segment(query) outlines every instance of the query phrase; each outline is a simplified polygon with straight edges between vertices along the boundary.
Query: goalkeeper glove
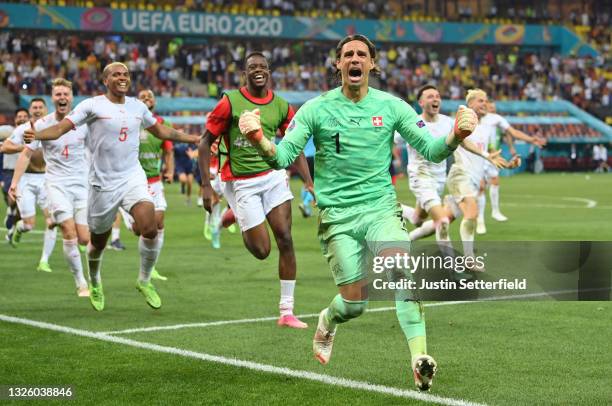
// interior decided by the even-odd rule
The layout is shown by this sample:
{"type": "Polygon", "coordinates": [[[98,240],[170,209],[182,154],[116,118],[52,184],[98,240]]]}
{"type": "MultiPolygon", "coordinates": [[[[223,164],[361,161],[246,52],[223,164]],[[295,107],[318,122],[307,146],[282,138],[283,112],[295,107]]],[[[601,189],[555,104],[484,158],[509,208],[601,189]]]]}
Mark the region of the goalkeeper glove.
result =
{"type": "Polygon", "coordinates": [[[478,118],[475,112],[471,109],[461,105],[458,110],[456,116],[453,131],[454,135],[460,140],[467,138],[474,130],[478,122],[478,118]]]}
{"type": "Polygon", "coordinates": [[[258,151],[262,156],[267,157],[273,156],[275,153],[275,146],[269,139],[265,137],[261,126],[259,109],[255,109],[252,111],[244,111],[240,116],[238,126],[240,131],[258,151]]]}

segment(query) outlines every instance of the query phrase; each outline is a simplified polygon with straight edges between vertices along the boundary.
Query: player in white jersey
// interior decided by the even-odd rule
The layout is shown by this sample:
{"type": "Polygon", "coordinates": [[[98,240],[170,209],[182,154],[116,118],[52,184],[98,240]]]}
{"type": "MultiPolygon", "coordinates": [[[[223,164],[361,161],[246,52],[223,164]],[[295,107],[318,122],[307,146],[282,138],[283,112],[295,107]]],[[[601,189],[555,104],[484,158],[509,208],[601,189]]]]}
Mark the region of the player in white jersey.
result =
{"type": "Polygon", "coordinates": [[[158,138],[193,143],[199,142],[199,136],[189,135],[159,124],[146,105],[136,98],[126,96],[131,84],[129,69],[122,63],[114,62],[105,67],[102,74],[104,84],[107,89],[106,94],[89,98],[83,101],[59,123],[40,132],[28,131],[26,140],[50,140],[59,138],[75,127],[84,124],[89,128],[87,143],[92,155],[89,173],[88,224],[92,235],[88,247],[88,261],[91,284],[90,289],[90,299],[94,309],[100,311],[104,309],[104,297],[100,273],[101,259],[117,212],[120,206],[130,213],[135,220],[134,231],[140,235],[139,248],[141,263],[136,288],[145,297],[147,304],[156,309],[161,308],[161,299],[150,280],[159,252],[159,243],[153,202],[147,188],[147,179],[138,159],[141,126],[158,138]]]}
{"type": "MultiPolygon", "coordinates": [[[[436,236],[440,237],[439,231],[446,233],[447,229],[443,216],[440,196],[443,192],[446,180],[446,159],[438,164],[427,160],[411,146],[407,144],[408,160],[409,187],[416,198],[415,210],[411,210],[408,206],[403,206],[404,217],[414,224],[419,226],[429,213],[438,226],[436,236]]],[[[417,100],[422,110],[421,117],[433,138],[444,137],[451,133],[455,121],[445,115],[439,114],[441,103],[439,91],[433,85],[426,85],[420,89],[417,95],[417,100]]]]}
{"type": "MultiPolygon", "coordinates": [[[[409,234],[412,241],[435,232],[436,240],[444,252],[448,246],[449,239],[448,228],[450,220],[442,203],[442,197],[446,181],[446,159],[440,163],[434,163],[425,159],[413,148],[408,145],[409,161],[408,165],[409,183],[410,189],[416,197],[417,201],[414,209],[406,205],[402,205],[403,217],[415,225],[420,226],[409,234]],[[421,226],[428,213],[433,219],[421,226]]],[[[417,99],[422,111],[421,116],[433,138],[445,137],[453,131],[454,120],[447,116],[439,113],[441,105],[441,98],[436,86],[426,85],[420,89],[417,95],[417,99]]],[[[462,142],[461,146],[474,154],[485,156],[473,142],[467,139],[462,142]]],[[[503,159],[499,157],[499,152],[485,155],[493,165],[503,165],[503,159]]]]}
{"type": "MultiPolygon", "coordinates": [[[[228,206],[223,208],[222,198],[224,197],[225,182],[221,178],[221,174],[219,170],[221,158],[223,153],[219,151],[221,136],[210,147],[211,156],[209,163],[210,181],[213,191],[211,206],[211,212],[205,211],[204,237],[212,242],[212,248],[219,249],[221,246],[220,239],[221,229],[226,226],[223,223],[223,219],[227,217],[227,213],[232,210],[228,206]]],[[[235,232],[235,225],[231,224],[229,227],[234,229],[229,232],[235,232]]]]}
{"type": "MultiPolygon", "coordinates": [[[[463,217],[460,227],[460,235],[463,243],[464,255],[468,257],[474,257],[473,245],[478,209],[477,199],[481,182],[484,176],[485,158],[489,156],[488,147],[491,134],[495,131],[495,127],[482,122],[482,118],[487,114],[486,102],[488,97],[485,92],[480,89],[473,89],[468,91],[466,98],[467,106],[475,111],[479,118],[479,122],[469,139],[479,148],[481,156],[470,153],[460,146],[454,153],[455,161],[448,175],[448,187],[453,199],[463,213],[463,217]]],[[[485,271],[483,269],[476,267],[472,271],[485,271]]]]}
{"type": "MultiPolygon", "coordinates": [[[[513,142],[513,138],[519,139],[535,145],[540,148],[546,144],[546,140],[530,136],[519,130],[512,127],[505,118],[496,113],[496,107],[493,101],[487,100],[487,113],[481,120],[483,124],[493,126],[496,130],[491,133],[491,138],[489,142],[489,149],[498,149],[501,142],[501,137],[508,145],[513,157],[518,157],[514,148],[513,142]]],[[[486,203],[484,191],[486,185],[489,185],[489,195],[491,202],[492,210],[491,217],[497,221],[503,222],[509,219],[501,213],[499,203],[499,172],[497,168],[488,163],[485,166],[484,178],[482,182],[478,199],[479,213],[477,221],[477,234],[486,234],[486,228],[484,215],[486,203]]]]}
{"type": "MultiPolygon", "coordinates": [[[[32,230],[35,226],[36,214],[36,204],[43,211],[46,221],[42,252],[37,271],[52,272],[49,262],[49,258],[55,246],[57,231],[47,209],[47,196],[44,181],[45,164],[42,153],[39,151],[33,155],[24,175],[22,176],[15,195],[17,204],[21,218],[9,232],[11,245],[16,248],[23,234],[32,230]]],[[[29,110],[31,121],[18,126],[13,132],[10,138],[3,143],[2,152],[9,154],[21,153],[24,148],[24,133],[32,127],[33,123],[47,114],[47,107],[43,98],[33,98],[30,102],[29,110]]]]}
{"type": "MultiPolygon", "coordinates": [[[[142,129],[140,135],[139,157],[140,163],[147,177],[148,189],[155,206],[155,215],[158,231],[159,249],[162,249],[164,238],[164,226],[165,212],[167,208],[167,203],[164,192],[163,180],[170,184],[172,182],[174,173],[174,161],[173,146],[171,142],[167,140],[163,141],[152,135],[144,129],[142,129]],[[164,164],[164,171],[162,174],[162,160],[164,164]]],[[[138,99],[144,103],[158,121],[165,126],[172,127],[172,125],[154,112],[156,103],[155,95],[151,90],[146,89],[138,92],[138,99]]],[[[120,211],[121,215],[127,228],[132,232],[134,221],[130,214],[121,208],[120,211]]],[[[159,273],[155,268],[152,269],[151,278],[165,281],[167,278],[159,273]]],[[[111,234],[112,238],[118,228],[117,220],[115,220],[111,234]]],[[[120,248],[115,244],[111,243],[110,247],[115,249],[120,248]]],[[[120,243],[117,235],[116,243],[120,243]]]]}
{"type": "MultiPolygon", "coordinates": [[[[18,155],[16,154],[2,154],[2,178],[1,178],[3,197],[7,206],[7,210],[4,222],[7,232],[6,239],[10,242],[11,232],[14,232],[14,225],[19,219],[17,205],[15,200],[9,197],[8,191],[11,183],[18,155]]],[[[24,108],[18,108],[15,112],[14,122],[15,126],[5,125],[7,126],[0,126],[0,140],[4,141],[8,139],[16,127],[29,121],[29,111],[24,108]]],[[[0,142],[0,154],[2,151],[3,142],[0,142]]]]}
{"type": "MultiPolygon", "coordinates": [[[[78,245],[86,245],[89,241],[89,234],[86,211],[88,190],[87,179],[87,167],[88,163],[85,156],[85,141],[88,131],[86,126],[80,126],[60,139],[51,141],[35,141],[27,144],[20,156],[16,165],[14,176],[9,192],[11,196],[15,196],[18,184],[35,151],[42,150],[46,162],[45,185],[47,194],[48,210],[54,223],[59,225],[62,231],[64,257],[74,278],[78,296],[83,297],[89,297],[89,291],[87,282],[83,275],[82,263],[78,245]]],[[[65,117],[72,108],[72,82],[59,78],[52,81],[52,101],[55,107],[55,112],[41,118],[34,125],[35,130],[40,131],[58,123],[65,117]]]]}

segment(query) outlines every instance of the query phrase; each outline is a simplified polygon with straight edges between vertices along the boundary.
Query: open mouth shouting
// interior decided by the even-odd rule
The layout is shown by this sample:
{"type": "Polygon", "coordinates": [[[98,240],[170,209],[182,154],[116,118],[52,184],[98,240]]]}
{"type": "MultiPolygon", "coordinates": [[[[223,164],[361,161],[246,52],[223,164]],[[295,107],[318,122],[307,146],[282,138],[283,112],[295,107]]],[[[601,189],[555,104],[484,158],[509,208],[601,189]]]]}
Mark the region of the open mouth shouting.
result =
{"type": "Polygon", "coordinates": [[[58,110],[62,111],[63,112],[67,111],[69,107],[69,105],[67,100],[59,100],[57,106],[58,110]]]}
{"type": "Polygon", "coordinates": [[[350,83],[355,84],[356,84],[360,83],[363,77],[363,72],[361,68],[362,67],[355,66],[351,67],[350,67],[348,71],[348,75],[350,83]]]}

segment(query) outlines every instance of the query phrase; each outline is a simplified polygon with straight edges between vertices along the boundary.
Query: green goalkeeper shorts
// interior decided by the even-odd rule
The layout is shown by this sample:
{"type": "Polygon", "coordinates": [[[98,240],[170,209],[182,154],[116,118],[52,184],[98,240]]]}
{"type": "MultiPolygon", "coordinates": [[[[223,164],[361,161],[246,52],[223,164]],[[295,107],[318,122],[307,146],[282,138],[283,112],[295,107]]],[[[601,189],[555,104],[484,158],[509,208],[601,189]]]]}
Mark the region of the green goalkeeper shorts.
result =
{"type": "Polygon", "coordinates": [[[329,207],[320,211],[318,236],[324,256],[328,262],[337,286],[349,284],[366,278],[369,263],[368,259],[371,254],[387,247],[389,243],[402,242],[401,247],[409,248],[409,237],[403,222],[401,208],[394,194],[383,196],[374,201],[368,202],[350,207],[329,207]]]}

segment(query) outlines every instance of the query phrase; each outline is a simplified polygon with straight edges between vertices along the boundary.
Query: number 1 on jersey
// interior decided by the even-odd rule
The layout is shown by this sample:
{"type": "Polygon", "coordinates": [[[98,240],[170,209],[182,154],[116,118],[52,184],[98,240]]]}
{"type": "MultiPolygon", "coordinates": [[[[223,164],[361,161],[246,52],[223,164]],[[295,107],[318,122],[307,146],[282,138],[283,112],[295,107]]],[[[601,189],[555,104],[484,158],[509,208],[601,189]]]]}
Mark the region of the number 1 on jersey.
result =
{"type": "Polygon", "coordinates": [[[122,127],[120,130],[120,134],[118,139],[119,139],[120,142],[123,142],[127,140],[128,135],[127,131],[129,129],[126,127],[122,127]]]}
{"type": "Polygon", "coordinates": [[[336,153],[340,153],[340,134],[338,133],[331,137],[335,139],[336,150],[336,153]]]}

